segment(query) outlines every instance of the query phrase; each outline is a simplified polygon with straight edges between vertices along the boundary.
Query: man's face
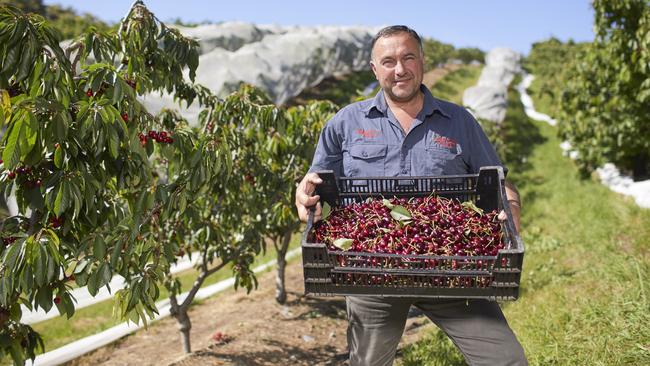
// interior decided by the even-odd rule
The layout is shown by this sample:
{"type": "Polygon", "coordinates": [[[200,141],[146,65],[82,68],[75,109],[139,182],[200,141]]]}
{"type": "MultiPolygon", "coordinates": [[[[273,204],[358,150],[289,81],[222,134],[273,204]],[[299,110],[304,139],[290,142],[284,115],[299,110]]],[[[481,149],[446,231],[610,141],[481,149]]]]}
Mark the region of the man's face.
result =
{"type": "Polygon", "coordinates": [[[377,40],[374,46],[372,53],[371,67],[380,85],[384,91],[385,95],[393,101],[402,103],[410,101],[418,94],[420,85],[423,77],[423,58],[416,40],[407,33],[403,32],[386,37],[383,37],[377,40]]]}

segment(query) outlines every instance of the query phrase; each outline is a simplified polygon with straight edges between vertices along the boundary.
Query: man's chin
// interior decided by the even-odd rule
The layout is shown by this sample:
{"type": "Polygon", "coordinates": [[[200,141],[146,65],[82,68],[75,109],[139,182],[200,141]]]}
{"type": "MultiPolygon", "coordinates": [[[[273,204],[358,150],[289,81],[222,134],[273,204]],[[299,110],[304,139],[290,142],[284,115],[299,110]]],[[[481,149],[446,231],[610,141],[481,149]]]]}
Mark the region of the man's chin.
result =
{"type": "Polygon", "coordinates": [[[402,89],[397,90],[393,89],[390,94],[391,99],[392,99],[397,102],[404,102],[409,101],[414,98],[417,94],[418,90],[400,90],[402,89]]]}

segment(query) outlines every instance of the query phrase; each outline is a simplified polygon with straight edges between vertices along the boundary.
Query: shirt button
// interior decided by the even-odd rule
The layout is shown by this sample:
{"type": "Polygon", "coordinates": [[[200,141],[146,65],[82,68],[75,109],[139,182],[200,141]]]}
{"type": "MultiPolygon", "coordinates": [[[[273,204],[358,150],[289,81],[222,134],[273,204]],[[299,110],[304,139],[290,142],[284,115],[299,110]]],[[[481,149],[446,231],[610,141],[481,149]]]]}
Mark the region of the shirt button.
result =
{"type": "Polygon", "coordinates": [[[408,174],[408,170],[404,169],[403,169],[401,173],[404,174],[408,174]]]}
{"type": "Polygon", "coordinates": [[[369,156],[368,155],[368,153],[364,151],[363,153],[362,151],[362,156],[365,157],[369,156]]]}

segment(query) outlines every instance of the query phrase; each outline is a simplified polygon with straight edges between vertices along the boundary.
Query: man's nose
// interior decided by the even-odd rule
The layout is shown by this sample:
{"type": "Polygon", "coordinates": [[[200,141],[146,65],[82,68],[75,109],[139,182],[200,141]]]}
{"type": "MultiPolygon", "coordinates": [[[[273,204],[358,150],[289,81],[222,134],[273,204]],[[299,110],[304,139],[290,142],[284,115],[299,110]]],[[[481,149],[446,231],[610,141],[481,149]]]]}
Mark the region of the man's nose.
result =
{"type": "Polygon", "coordinates": [[[398,75],[403,75],[406,71],[406,70],[403,63],[400,61],[399,60],[396,64],[395,69],[395,73],[398,75]]]}

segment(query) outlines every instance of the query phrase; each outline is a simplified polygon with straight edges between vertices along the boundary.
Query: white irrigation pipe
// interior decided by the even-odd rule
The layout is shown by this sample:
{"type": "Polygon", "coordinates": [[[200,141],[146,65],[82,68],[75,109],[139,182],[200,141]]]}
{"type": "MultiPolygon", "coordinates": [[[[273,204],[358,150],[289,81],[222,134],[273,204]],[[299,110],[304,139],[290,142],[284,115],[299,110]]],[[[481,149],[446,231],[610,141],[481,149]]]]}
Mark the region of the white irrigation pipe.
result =
{"type": "Polygon", "coordinates": [[[553,126],[557,124],[556,120],[545,114],[539,112],[535,110],[532,99],[527,92],[527,90],[530,86],[535,77],[533,75],[524,73],[522,81],[518,84],[516,88],[520,95],[521,103],[523,104],[526,115],[530,118],[540,121],[544,121],[553,126]]]}
{"type": "MultiPolygon", "coordinates": [[[[82,287],[71,290],[71,294],[76,300],[75,308],[80,309],[112,298],[115,292],[125,287],[125,282],[123,276],[114,276],[109,284],[111,291],[106,287],[102,287],[94,297],[88,292],[87,287],[82,287]]],[[[47,313],[41,308],[31,311],[23,305],[22,312],[21,322],[27,324],[33,324],[59,316],[60,314],[57,307],[53,306],[47,313]]],[[[194,255],[191,260],[188,255],[185,255],[175,264],[171,266],[171,273],[174,274],[185,271],[193,267],[199,259],[199,255],[194,255]]]]}
{"type": "MultiPolygon", "coordinates": [[[[117,340],[139,329],[143,328],[144,325],[125,322],[96,334],[76,341],[54,350],[37,356],[33,363],[29,359],[25,365],[32,366],[52,366],[61,364],[74,359],[117,340]]],[[[200,300],[204,299],[231,287],[234,285],[234,278],[230,277],[212,285],[200,289],[195,296],[195,300],[200,300]]],[[[160,312],[154,319],[149,321],[151,323],[168,316],[170,310],[169,299],[155,303],[160,312]]],[[[253,271],[257,273],[264,271],[277,264],[275,259],[256,267],[253,271]]],[[[300,254],[302,248],[297,248],[288,252],[286,256],[287,260],[292,258],[300,254]]],[[[187,297],[188,291],[178,296],[178,301],[181,302],[187,297]]]]}
{"type": "MultiPolygon", "coordinates": [[[[602,183],[614,191],[621,194],[633,197],[637,205],[644,208],[650,208],[650,180],[640,181],[636,182],[630,177],[622,175],[616,166],[611,163],[607,163],[603,166],[595,169],[602,183]]],[[[525,113],[528,117],[536,120],[543,121],[555,126],[558,122],[545,114],[535,111],[532,99],[527,93],[527,89],[531,84],[534,79],[534,75],[525,74],[522,81],[517,87],[521,97],[521,102],[524,106],[525,113]]],[[[571,145],[568,141],[564,141],[560,145],[565,154],[574,160],[577,156],[577,152],[572,150],[571,145]]]]}

